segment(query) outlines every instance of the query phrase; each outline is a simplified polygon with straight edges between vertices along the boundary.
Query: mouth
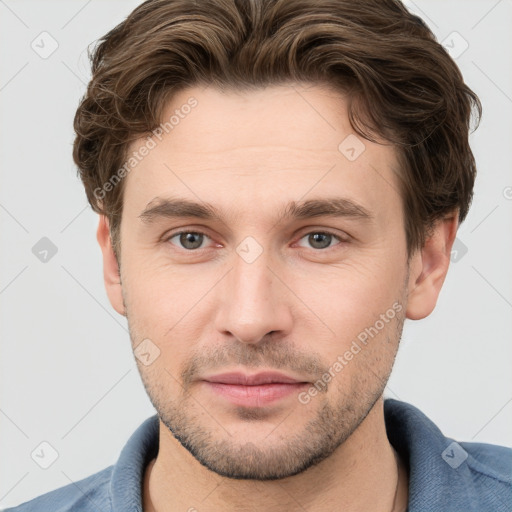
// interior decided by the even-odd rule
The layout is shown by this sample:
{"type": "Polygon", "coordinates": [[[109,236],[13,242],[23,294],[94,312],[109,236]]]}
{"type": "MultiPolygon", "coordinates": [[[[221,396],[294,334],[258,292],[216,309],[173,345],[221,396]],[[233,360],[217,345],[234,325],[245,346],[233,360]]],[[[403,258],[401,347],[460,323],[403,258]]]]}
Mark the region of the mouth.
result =
{"type": "Polygon", "coordinates": [[[204,377],[203,382],[210,392],[236,405],[248,407],[262,407],[299,393],[304,388],[311,385],[311,382],[306,382],[278,372],[262,372],[254,375],[250,375],[239,372],[231,372],[204,377]]]}

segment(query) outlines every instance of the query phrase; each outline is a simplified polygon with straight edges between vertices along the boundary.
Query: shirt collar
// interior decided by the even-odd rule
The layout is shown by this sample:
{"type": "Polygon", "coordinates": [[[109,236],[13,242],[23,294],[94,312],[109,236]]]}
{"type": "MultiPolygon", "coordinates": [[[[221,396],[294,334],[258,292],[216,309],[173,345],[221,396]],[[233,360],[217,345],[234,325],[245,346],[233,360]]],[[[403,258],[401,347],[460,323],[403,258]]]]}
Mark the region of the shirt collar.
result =
{"type": "Polygon", "coordinates": [[[122,450],[118,460],[113,469],[110,484],[110,493],[113,512],[142,512],[142,491],[145,469],[148,464],[158,454],[159,438],[159,419],[157,414],[144,421],[131,436],[122,450]]]}
{"type": "Polygon", "coordinates": [[[470,465],[475,462],[472,456],[467,453],[460,444],[444,436],[440,430],[427,416],[414,406],[394,399],[387,399],[384,403],[384,412],[388,439],[408,466],[409,470],[409,511],[437,512],[449,506],[467,512],[476,511],[475,504],[479,502],[478,497],[471,495],[475,492],[471,482],[473,478],[470,465]]]}

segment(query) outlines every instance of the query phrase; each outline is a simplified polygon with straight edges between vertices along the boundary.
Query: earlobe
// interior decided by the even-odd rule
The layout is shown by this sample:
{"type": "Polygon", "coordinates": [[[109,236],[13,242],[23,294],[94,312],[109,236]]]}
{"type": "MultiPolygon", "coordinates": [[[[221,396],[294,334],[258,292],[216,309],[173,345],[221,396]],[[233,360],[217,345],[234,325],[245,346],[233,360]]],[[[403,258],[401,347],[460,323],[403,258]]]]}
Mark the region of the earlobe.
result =
{"type": "Polygon", "coordinates": [[[110,302],[116,311],[125,317],[125,311],[122,293],[122,288],[119,267],[112,245],[108,220],[105,215],[100,215],[97,233],[97,239],[102,252],[103,262],[103,274],[106,291],[110,302]]]}
{"type": "Polygon", "coordinates": [[[426,241],[424,247],[420,250],[412,258],[410,270],[408,302],[406,312],[407,319],[418,320],[431,314],[436,304],[449,267],[451,251],[458,225],[458,214],[453,214],[436,222],[429,237],[426,241]]]}

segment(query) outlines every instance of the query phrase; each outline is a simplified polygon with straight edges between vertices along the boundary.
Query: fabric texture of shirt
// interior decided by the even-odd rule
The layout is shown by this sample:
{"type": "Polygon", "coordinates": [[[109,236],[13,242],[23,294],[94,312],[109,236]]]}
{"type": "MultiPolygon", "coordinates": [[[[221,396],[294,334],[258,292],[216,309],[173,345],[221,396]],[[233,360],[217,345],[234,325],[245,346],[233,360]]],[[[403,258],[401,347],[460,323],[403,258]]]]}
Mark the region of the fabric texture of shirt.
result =
{"type": "MultiPolygon", "coordinates": [[[[384,403],[385,423],[389,440],[409,467],[409,497],[408,512],[512,512],[512,449],[484,443],[457,442],[444,436],[437,426],[413,405],[387,398],[384,403]]],[[[5,509],[4,512],[142,512],[142,490],[145,468],[158,453],[159,435],[159,416],[154,415],[143,422],[132,435],[122,450],[116,463],[86,478],[44,494],[14,508],[5,509]]]]}

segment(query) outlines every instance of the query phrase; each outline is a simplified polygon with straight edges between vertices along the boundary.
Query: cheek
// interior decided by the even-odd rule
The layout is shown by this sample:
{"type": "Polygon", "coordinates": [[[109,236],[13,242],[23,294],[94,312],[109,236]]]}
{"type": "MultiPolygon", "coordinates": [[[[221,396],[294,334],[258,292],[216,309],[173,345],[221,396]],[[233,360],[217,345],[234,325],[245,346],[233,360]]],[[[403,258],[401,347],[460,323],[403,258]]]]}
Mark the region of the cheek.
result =
{"type": "Polygon", "coordinates": [[[372,324],[401,297],[403,281],[402,268],[396,263],[391,265],[392,261],[379,258],[362,257],[355,261],[347,261],[342,264],[337,264],[319,267],[313,272],[303,272],[300,279],[289,277],[297,294],[309,308],[319,316],[336,335],[345,337],[349,334],[355,336],[357,330],[372,324]]]}
{"type": "MultiPolygon", "coordinates": [[[[405,306],[403,302],[403,270],[395,260],[369,259],[322,269],[313,280],[303,276],[297,289],[297,294],[309,308],[305,313],[309,319],[306,327],[318,342],[313,348],[322,355],[323,362],[330,367],[335,375],[333,387],[341,389],[354,385],[363,387],[369,384],[360,382],[363,377],[377,385],[390,371],[398,345],[399,331],[405,306]]],[[[312,336],[298,336],[308,349],[307,338],[312,336]]]]}
{"type": "Polygon", "coordinates": [[[198,335],[200,329],[204,328],[208,317],[204,308],[210,303],[208,299],[218,280],[217,271],[207,270],[199,272],[197,266],[182,266],[178,267],[152,266],[138,262],[134,259],[133,263],[126,264],[123,270],[123,291],[130,321],[137,328],[138,336],[153,339],[164,349],[171,344],[171,350],[176,351],[194,339],[200,339],[198,335]]]}

